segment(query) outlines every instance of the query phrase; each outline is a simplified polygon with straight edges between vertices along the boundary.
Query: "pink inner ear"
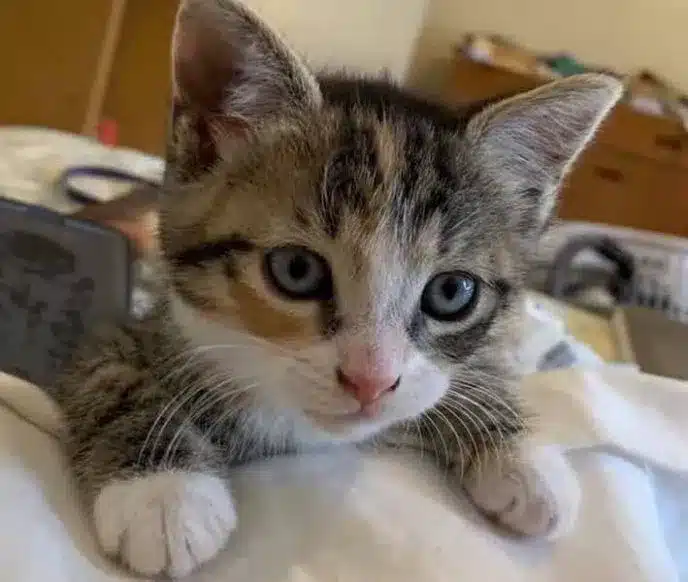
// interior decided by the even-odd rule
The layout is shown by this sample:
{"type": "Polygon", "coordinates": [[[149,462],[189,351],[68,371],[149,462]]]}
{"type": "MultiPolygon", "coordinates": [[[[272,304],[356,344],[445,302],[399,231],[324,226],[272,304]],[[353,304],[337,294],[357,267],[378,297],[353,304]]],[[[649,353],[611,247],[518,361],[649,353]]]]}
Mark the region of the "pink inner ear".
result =
{"type": "Polygon", "coordinates": [[[176,99],[201,111],[221,113],[226,91],[236,71],[236,65],[231,45],[225,31],[221,31],[216,23],[208,22],[209,16],[200,13],[203,9],[197,5],[181,11],[176,26],[173,39],[174,92],[176,99]]]}

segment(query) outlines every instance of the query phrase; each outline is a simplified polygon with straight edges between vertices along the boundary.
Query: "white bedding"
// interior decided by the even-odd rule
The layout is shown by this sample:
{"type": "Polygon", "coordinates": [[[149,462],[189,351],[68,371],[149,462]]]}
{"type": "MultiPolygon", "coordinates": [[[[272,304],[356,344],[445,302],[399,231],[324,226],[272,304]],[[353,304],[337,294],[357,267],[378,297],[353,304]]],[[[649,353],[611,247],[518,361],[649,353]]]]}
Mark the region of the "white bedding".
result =
{"type": "MultiPolygon", "coordinates": [[[[475,517],[463,501],[449,492],[445,477],[426,461],[407,456],[358,456],[348,453],[258,464],[237,473],[234,483],[240,507],[240,529],[223,555],[193,579],[199,582],[400,582],[543,581],[668,582],[688,579],[688,388],[680,383],[611,367],[585,371],[568,370],[535,375],[526,382],[525,393],[543,417],[539,433],[543,442],[554,442],[569,449],[584,490],[583,509],[574,534],[552,545],[503,540],[475,517]]],[[[87,520],[81,513],[57,440],[28,423],[8,408],[0,408],[0,579],[16,582],[100,582],[131,579],[112,568],[95,547],[87,520]]],[[[34,388],[6,377],[0,383],[0,395],[16,411],[54,432],[60,425],[48,402],[34,388]]]]}

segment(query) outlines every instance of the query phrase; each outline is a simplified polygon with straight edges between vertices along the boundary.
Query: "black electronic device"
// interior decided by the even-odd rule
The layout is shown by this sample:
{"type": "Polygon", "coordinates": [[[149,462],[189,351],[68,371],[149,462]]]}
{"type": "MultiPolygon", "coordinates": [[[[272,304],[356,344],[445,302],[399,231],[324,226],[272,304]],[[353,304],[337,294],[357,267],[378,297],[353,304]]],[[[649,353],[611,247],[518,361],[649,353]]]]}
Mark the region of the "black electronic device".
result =
{"type": "Polygon", "coordinates": [[[86,329],[101,321],[128,318],[131,292],[132,254],[129,241],[119,232],[96,223],[59,214],[41,207],[25,204],[0,197],[0,370],[25,379],[44,388],[50,388],[62,364],[86,329]]]}

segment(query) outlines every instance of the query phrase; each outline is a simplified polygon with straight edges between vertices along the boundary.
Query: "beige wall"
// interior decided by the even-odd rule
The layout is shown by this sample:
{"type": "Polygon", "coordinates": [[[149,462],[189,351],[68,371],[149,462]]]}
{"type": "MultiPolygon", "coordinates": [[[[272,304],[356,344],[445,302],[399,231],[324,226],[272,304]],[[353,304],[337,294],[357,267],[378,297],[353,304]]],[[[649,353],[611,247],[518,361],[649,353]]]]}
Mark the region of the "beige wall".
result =
{"type": "Polygon", "coordinates": [[[411,73],[413,83],[435,88],[446,69],[453,45],[468,31],[488,31],[503,34],[535,50],[547,51],[568,50],[586,62],[612,67],[622,72],[633,71],[640,67],[651,68],[688,92],[688,0],[430,0],[426,23],[419,42],[419,49],[411,73]]]}
{"type": "Polygon", "coordinates": [[[414,53],[416,38],[422,26],[427,0],[243,0],[284,35],[299,52],[305,55],[315,67],[327,66],[336,68],[347,67],[372,74],[386,68],[396,78],[404,78],[414,53]]]}

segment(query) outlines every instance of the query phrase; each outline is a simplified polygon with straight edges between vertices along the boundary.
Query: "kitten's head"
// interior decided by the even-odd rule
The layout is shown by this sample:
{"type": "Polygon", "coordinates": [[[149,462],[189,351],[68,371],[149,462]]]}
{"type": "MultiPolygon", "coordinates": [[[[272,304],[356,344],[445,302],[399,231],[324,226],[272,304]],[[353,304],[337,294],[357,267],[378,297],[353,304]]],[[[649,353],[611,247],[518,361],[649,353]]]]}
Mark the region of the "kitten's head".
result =
{"type": "Polygon", "coordinates": [[[550,215],[561,179],[621,92],[618,83],[601,75],[571,78],[460,116],[412,97],[382,81],[319,80],[279,38],[240,4],[227,0],[188,0],[182,2],[174,38],[175,111],[169,163],[169,190],[162,203],[161,240],[170,275],[174,317],[190,341],[229,372],[235,381],[228,396],[250,404],[261,418],[305,428],[324,438],[358,439],[402,419],[416,416],[444,397],[450,386],[484,386],[486,390],[502,391],[508,375],[508,335],[526,263],[550,215]]]}

